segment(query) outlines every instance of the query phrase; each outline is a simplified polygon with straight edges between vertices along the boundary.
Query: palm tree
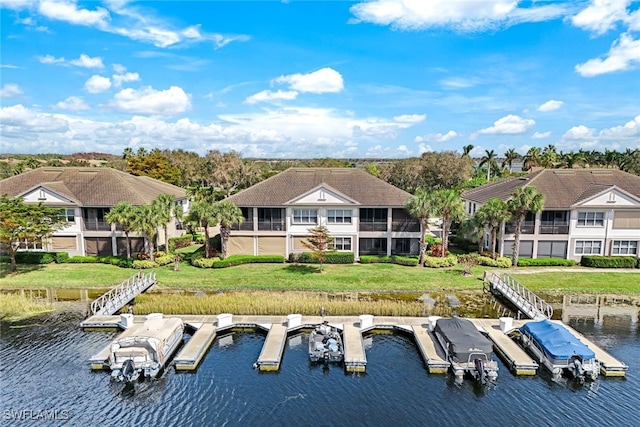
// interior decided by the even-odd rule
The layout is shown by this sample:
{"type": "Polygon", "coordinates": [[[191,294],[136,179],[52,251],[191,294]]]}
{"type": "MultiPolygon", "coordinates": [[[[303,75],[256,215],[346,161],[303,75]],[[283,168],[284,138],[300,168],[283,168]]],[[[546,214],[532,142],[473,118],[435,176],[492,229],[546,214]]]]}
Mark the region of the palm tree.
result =
{"type": "Polygon", "coordinates": [[[521,227],[527,212],[533,212],[538,213],[542,211],[544,204],[544,196],[538,192],[536,188],[531,186],[523,186],[515,189],[511,197],[507,202],[509,210],[515,219],[515,224],[514,239],[512,255],[512,266],[518,266],[519,248],[520,241],[521,227]]]}
{"type": "Polygon", "coordinates": [[[558,155],[557,154],[555,146],[550,144],[543,149],[541,155],[540,159],[542,166],[548,168],[552,168],[556,165],[558,155]]]}
{"type": "Polygon", "coordinates": [[[458,192],[452,189],[445,189],[439,190],[435,193],[435,213],[442,217],[442,249],[441,256],[444,257],[448,247],[448,236],[452,221],[459,221],[465,217],[464,203],[458,192]]]}
{"type": "Polygon", "coordinates": [[[474,145],[470,144],[463,147],[463,152],[462,156],[470,156],[470,151],[472,151],[474,147],[474,145]]]}
{"type": "Polygon", "coordinates": [[[175,215],[176,209],[175,210],[176,201],[174,195],[164,194],[160,194],[152,203],[158,214],[158,219],[160,223],[163,227],[164,234],[165,248],[168,252],[168,224],[175,215]]]}
{"type": "Polygon", "coordinates": [[[486,164],[487,168],[487,180],[489,182],[492,168],[497,171],[498,167],[496,160],[496,154],[494,150],[485,150],[485,155],[480,159],[479,168],[486,164]]]}
{"type": "Polygon", "coordinates": [[[216,222],[214,209],[214,205],[207,202],[199,201],[195,201],[189,206],[188,221],[195,223],[199,226],[204,228],[205,238],[205,258],[208,258],[210,254],[210,246],[209,227],[216,225],[216,222]]]}
{"type": "Polygon", "coordinates": [[[524,158],[524,169],[526,170],[530,169],[534,167],[540,166],[541,162],[541,152],[540,148],[536,147],[531,147],[525,155],[524,158]]]}
{"type": "Polygon", "coordinates": [[[508,165],[510,174],[512,171],[512,165],[515,160],[518,160],[522,158],[522,157],[519,153],[514,150],[516,149],[510,149],[506,151],[504,155],[505,157],[502,163],[502,167],[504,168],[508,165]]]}
{"type": "Polygon", "coordinates": [[[231,227],[235,224],[239,224],[244,221],[244,217],[240,208],[231,202],[226,200],[218,203],[213,206],[213,217],[220,226],[221,246],[221,260],[227,257],[227,245],[231,232],[231,227]]]}
{"type": "Polygon", "coordinates": [[[157,209],[152,205],[142,205],[135,208],[134,213],[133,226],[133,230],[142,233],[146,236],[145,242],[145,246],[150,259],[153,261],[155,258],[155,244],[160,222],[157,209]]]}
{"type": "Polygon", "coordinates": [[[585,160],[583,154],[579,151],[577,152],[570,152],[566,154],[561,154],[560,157],[563,165],[567,168],[571,169],[578,165],[583,165],[585,160]]]}
{"type": "Polygon", "coordinates": [[[506,202],[498,198],[489,199],[476,213],[477,220],[484,225],[490,228],[492,244],[491,246],[492,252],[492,257],[496,259],[496,251],[497,233],[503,222],[507,221],[511,218],[511,214],[509,210],[506,202]]]}
{"type": "Polygon", "coordinates": [[[420,225],[420,254],[418,266],[423,266],[426,249],[425,233],[428,228],[428,219],[433,213],[435,209],[435,203],[434,194],[421,188],[417,188],[415,195],[409,198],[405,206],[408,213],[414,217],[419,219],[420,225]]]}
{"type": "Polygon", "coordinates": [[[122,229],[125,234],[126,243],[127,259],[131,258],[131,247],[129,233],[135,229],[135,222],[136,208],[127,202],[120,202],[113,206],[105,216],[105,221],[110,224],[118,224],[122,229]]]}
{"type": "Polygon", "coordinates": [[[461,223],[460,232],[464,235],[477,242],[478,249],[478,253],[481,253],[483,248],[483,243],[485,231],[485,227],[481,220],[480,222],[481,216],[475,215],[467,218],[461,223]]]}

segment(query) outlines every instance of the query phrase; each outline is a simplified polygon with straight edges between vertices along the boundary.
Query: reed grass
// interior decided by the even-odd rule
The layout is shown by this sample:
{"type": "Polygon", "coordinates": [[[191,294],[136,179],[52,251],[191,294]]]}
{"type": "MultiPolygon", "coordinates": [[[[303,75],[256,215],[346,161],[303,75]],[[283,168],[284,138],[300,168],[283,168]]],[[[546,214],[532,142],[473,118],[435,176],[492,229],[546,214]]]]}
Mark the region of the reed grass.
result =
{"type": "Polygon", "coordinates": [[[26,296],[11,294],[0,294],[0,320],[5,321],[12,322],[35,316],[41,314],[53,311],[55,310],[55,305],[49,302],[25,297],[26,296]]]}

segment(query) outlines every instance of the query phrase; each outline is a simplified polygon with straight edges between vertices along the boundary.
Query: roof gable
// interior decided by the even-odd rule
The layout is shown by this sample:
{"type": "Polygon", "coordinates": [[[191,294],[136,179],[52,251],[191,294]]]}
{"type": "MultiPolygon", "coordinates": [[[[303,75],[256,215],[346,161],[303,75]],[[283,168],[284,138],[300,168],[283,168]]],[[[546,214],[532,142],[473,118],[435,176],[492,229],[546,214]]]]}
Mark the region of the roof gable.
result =
{"type": "Polygon", "coordinates": [[[68,196],[72,193],[61,183],[52,183],[48,184],[39,185],[28,190],[20,195],[26,203],[35,203],[42,202],[48,204],[77,204],[77,200],[72,196],[68,196]]]}
{"type": "Polygon", "coordinates": [[[596,187],[599,191],[593,194],[585,195],[585,197],[581,197],[579,201],[574,204],[575,207],[604,207],[608,208],[621,207],[636,207],[640,206],[640,198],[635,197],[627,192],[620,189],[616,186],[609,186],[604,189],[596,187]]]}
{"type": "Polygon", "coordinates": [[[355,205],[359,204],[358,202],[330,187],[325,185],[321,185],[285,203],[289,205],[355,205]]]}

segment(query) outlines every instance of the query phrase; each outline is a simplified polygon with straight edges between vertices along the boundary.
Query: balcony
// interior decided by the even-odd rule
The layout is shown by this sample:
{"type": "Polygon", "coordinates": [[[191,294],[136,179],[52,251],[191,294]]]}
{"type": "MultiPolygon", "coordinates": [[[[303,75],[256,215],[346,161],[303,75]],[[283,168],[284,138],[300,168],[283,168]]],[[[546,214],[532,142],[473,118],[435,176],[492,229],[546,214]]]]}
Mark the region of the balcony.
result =
{"type": "MultiPolygon", "coordinates": [[[[534,234],[535,232],[535,222],[533,221],[524,221],[521,225],[521,234],[534,234]]],[[[511,234],[515,233],[515,224],[513,223],[509,223],[505,225],[505,234],[511,234]]]]}
{"type": "Polygon", "coordinates": [[[83,230],[88,231],[111,231],[111,225],[103,220],[99,220],[98,218],[83,218],[83,230]]]}
{"type": "Polygon", "coordinates": [[[539,234],[569,234],[569,223],[559,223],[557,222],[553,223],[549,223],[541,222],[539,234]]]}
{"type": "Polygon", "coordinates": [[[253,231],[254,227],[254,222],[252,221],[244,221],[244,222],[240,224],[236,224],[232,225],[231,230],[252,231],[253,231]]]}
{"type": "MultiPolygon", "coordinates": [[[[420,225],[418,221],[412,220],[404,220],[400,221],[392,221],[392,232],[420,232],[420,225]]],[[[362,226],[361,229],[362,232],[362,226]]]]}
{"type": "Polygon", "coordinates": [[[285,224],[283,220],[282,221],[266,220],[262,220],[258,221],[258,230],[263,231],[284,231],[285,229],[285,224]]]}
{"type": "Polygon", "coordinates": [[[384,222],[360,222],[359,227],[359,231],[387,231],[387,223],[386,221],[384,222]]]}

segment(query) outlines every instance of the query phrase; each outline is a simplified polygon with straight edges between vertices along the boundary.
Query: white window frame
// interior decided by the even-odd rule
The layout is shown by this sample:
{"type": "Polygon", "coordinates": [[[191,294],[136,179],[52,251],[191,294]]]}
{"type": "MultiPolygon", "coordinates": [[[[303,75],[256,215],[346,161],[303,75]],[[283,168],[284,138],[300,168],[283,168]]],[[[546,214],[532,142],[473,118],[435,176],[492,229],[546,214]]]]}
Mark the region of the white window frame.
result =
{"type": "Polygon", "coordinates": [[[339,236],[341,237],[334,237],[333,241],[330,245],[331,248],[337,251],[344,252],[351,252],[353,247],[352,244],[353,242],[352,237],[346,237],[339,236]],[[346,249],[345,246],[349,246],[346,249]]]}
{"type": "Polygon", "coordinates": [[[612,244],[612,255],[617,256],[619,255],[624,256],[637,256],[638,252],[638,242],[633,240],[614,240],[612,244]]]}
{"type": "Polygon", "coordinates": [[[602,240],[578,240],[575,242],[574,253],[576,255],[602,255],[602,240]],[[596,243],[597,245],[598,252],[594,252],[594,249],[596,249],[596,243]],[[580,243],[580,248],[578,247],[580,243]]]}
{"type": "Polygon", "coordinates": [[[318,213],[317,209],[293,209],[292,220],[293,224],[317,224],[318,219],[318,213]]]}
{"type": "Polygon", "coordinates": [[[580,227],[604,227],[605,212],[589,211],[583,211],[578,213],[578,217],[577,226],[580,227]]]}
{"type": "Polygon", "coordinates": [[[353,211],[350,209],[327,209],[327,222],[330,224],[352,224],[353,211]]]}
{"type": "Polygon", "coordinates": [[[42,240],[38,242],[32,242],[31,244],[27,244],[27,240],[21,240],[18,247],[17,251],[42,251],[44,250],[45,242],[42,240]]]}

